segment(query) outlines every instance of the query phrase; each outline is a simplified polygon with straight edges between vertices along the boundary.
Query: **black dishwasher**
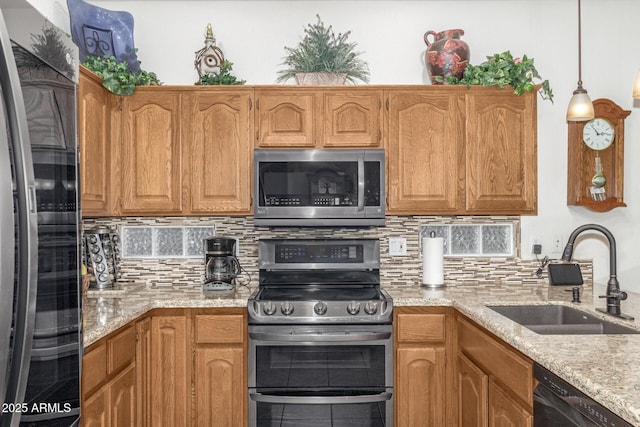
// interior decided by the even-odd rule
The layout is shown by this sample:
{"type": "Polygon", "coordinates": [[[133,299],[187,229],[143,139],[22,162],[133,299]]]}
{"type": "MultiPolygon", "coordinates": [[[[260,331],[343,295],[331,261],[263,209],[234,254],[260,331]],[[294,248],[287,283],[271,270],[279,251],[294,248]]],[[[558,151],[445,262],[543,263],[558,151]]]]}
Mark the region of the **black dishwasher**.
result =
{"type": "Polygon", "coordinates": [[[534,369],[534,378],[540,382],[534,391],[534,427],[571,427],[575,426],[586,427],[633,427],[632,425],[610,411],[556,375],[536,363],[534,369]]]}

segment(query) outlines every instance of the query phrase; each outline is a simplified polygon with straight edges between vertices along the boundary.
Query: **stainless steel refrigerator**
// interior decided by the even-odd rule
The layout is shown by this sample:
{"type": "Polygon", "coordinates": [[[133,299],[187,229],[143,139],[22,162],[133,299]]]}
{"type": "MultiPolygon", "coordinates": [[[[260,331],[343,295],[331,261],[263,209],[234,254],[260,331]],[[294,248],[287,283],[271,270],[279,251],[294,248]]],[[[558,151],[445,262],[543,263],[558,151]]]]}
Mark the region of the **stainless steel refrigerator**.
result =
{"type": "Polygon", "coordinates": [[[80,415],[81,307],[79,260],[79,244],[78,163],[76,129],[76,85],[78,73],[77,49],[67,35],[48,21],[25,0],[0,0],[0,77],[2,101],[0,107],[0,394],[3,402],[0,426],[68,426],[78,424],[80,415]]]}

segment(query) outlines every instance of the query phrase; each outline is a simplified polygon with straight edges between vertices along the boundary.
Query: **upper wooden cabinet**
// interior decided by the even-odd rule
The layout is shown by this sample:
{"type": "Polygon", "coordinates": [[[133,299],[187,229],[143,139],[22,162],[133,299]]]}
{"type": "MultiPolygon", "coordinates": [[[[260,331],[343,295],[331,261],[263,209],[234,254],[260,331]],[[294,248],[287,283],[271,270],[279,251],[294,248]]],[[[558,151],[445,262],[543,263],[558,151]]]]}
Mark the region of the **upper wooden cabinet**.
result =
{"type": "Polygon", "coordinates": [[[365,87],[344,88],[308,88],[256,89],[256,100],[257,108],[256,117],[257,137],[256,146],[266,148],[333,148],[382,147],[382,90],[365,87]]]}
{"type": "Polygon", "coordinates": [[[250,213],[251,205],[250,195],[253,121],[252,109],[254,93],[250,90],[199,90],[184,95],[184,114],[182,119],[186,151],[183,166],[186,186],[189,190],[187,196],[189,201],[187,206],[183,206],[183,213],[204,215],[212,213],[229,214],[250,213]]]}
{"type": "Polygon", "coordinates": [[[122,214],[162,213],[167,214],[179,214],[182,210],[182,166],[183,144],[181,136],[181,99],[179,93],[167,90],[161,91],[147,91],[138,89],[132,96],[122,97],[122,118],[123,122],[121,148],[121,174],[122,178],[121,210],[122,214]]]}
{"type": "Polygon", "coordinates": [[[141,87],[130,97],[117,97],[106,92],[96,76],[83,71],[79,92],[79,126],[81,153],[81,180],[83,211],[84,216],[251,215],[252,148],[364,148],[385,147],[387,152],[387,213],[393,215],[444,215],[535,214],[537,210],[537,116],[535,91],[518,97],[508,88],[467,88],[463,86],[405,86],[303,87],[297,86],[215,87],[189,86],[141,87]]]}
{"type": "Polygon", "coordinates": [[[110,129],[110,94],[102,85],[101,79],[84,67],[80,67],[80,71],[78,91],[78,122],[77,129],[79,142],[80,160],[81,206],[83,216],[110,216],[113,212],[111,204],[113,201],[111,197],[112,189],[111,165],[114,160],[111,150],[112,144],[110,129]]]}
{"type": "Polygon", "coordinates": [[[388,159],[388,214],[533,214],[537,212],[536,92],[515,96],[510,89],[424,86],[410,90],[387,90],[386,95],[388,134],[386,140],[388,159]]]}
{"type": "Polygon", "coordinates": [[[514,95],[510,89],[496,89],[474,88],[465,93],[466,121],[466,211],[473,214],[535,214],[537,210],[537,92],[530,92],[520,96],[514,95]]]}
{"type": "Polygon", "coordinates": [[[462,92],[442,87],[431,87],[427,90],[389,90],[386,94],[386,121],[388,125],[388,134],[386,140],[388,177],[387,182],[388,212],[392,214],[436,213],[452,214],[464,210],[464,126],[461,105],[464,101],[462,92]]]}

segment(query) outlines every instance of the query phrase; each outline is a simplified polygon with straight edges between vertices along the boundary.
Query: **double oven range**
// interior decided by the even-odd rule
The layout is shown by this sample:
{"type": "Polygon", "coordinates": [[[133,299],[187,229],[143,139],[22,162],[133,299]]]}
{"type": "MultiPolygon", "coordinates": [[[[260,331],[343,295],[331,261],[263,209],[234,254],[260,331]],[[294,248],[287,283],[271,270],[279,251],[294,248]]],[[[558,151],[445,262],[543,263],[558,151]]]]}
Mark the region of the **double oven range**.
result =
{"type": "Polygon", "coordinates": [[[393,368],[392,299],[380,286],[379,240],[375,239],[313,239],[301,240],[272,239],[259,241],[259,287],[248,301],[249,335],[249,353],[248,382],[250,427],[393,426],[393,368]]]}

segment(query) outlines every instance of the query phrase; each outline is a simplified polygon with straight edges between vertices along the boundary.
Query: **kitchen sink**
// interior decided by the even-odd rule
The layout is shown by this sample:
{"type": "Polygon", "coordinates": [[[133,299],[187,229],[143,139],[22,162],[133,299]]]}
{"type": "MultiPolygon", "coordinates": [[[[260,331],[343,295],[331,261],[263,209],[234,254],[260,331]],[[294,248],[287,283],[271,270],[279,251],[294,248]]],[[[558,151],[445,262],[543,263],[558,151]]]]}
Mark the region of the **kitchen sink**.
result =
{"type": "Polygon", "coordinates": [[[606,334],[640,334],[640,331],[629,327],[608,321],[572,307],[561,305],[504,305],[498,306],[488,305],[487,307],[536,333],[546,335],[565,335],[606,334]]]}

